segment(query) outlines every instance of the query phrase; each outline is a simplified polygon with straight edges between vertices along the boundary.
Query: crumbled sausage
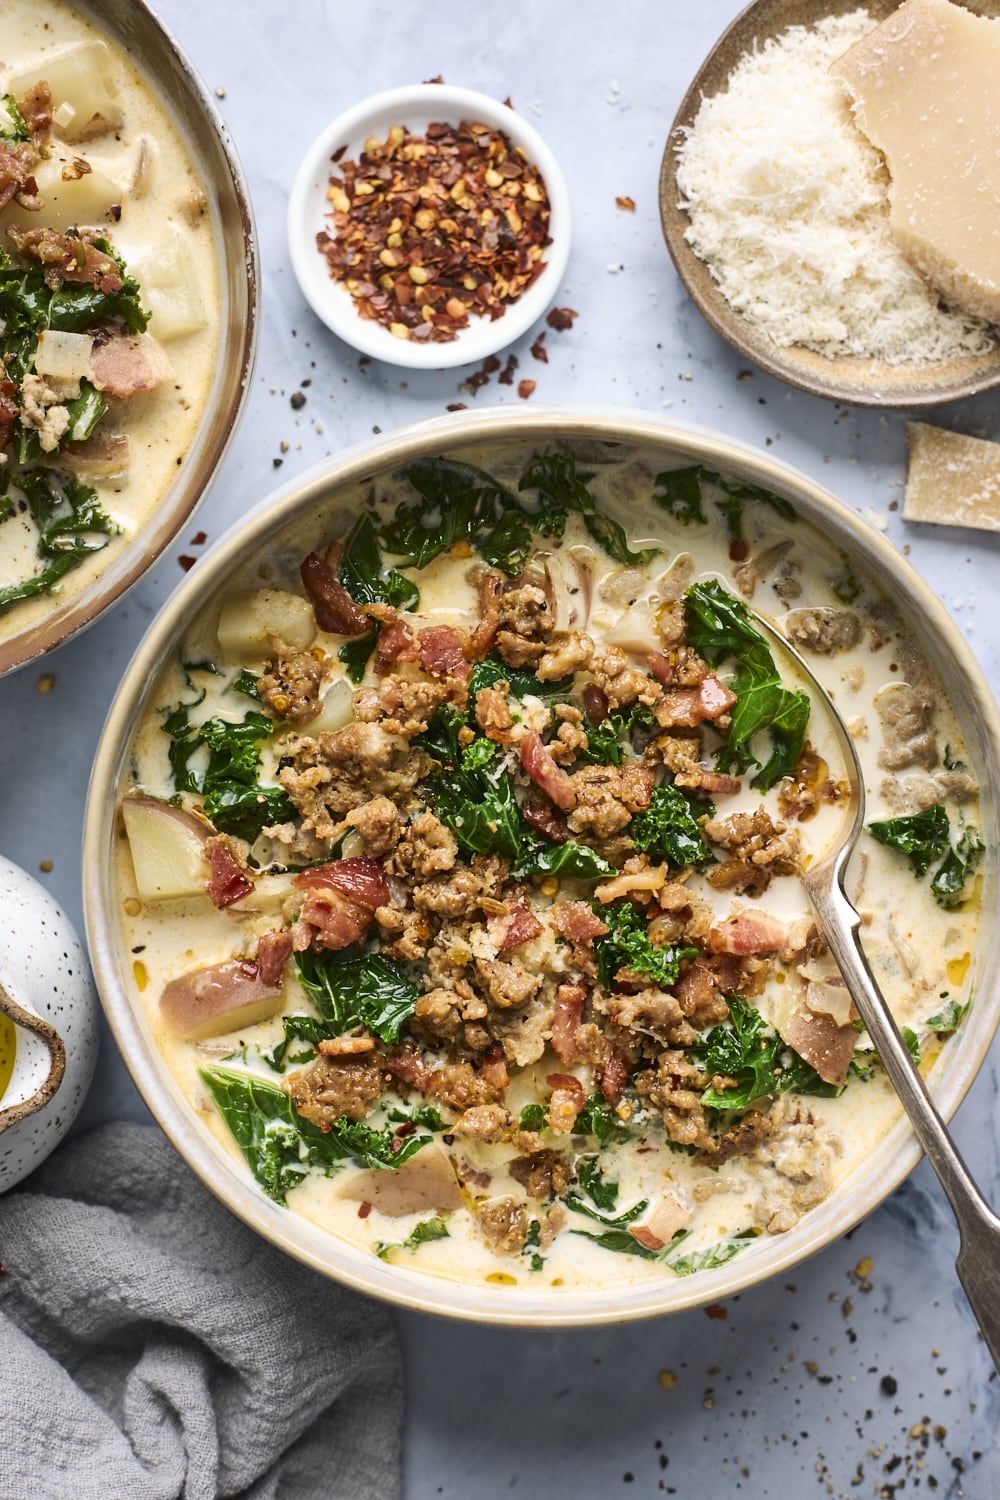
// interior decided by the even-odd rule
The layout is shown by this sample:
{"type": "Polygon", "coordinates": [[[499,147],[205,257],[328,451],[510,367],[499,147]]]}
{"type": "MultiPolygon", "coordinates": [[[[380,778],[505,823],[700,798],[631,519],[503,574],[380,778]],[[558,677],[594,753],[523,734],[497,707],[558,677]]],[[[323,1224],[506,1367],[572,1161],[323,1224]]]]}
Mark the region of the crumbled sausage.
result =
{"type": "Polygon", "coordinates": [[[387,854],[394,848],[402,833],[404,825],[396,805],[387,797],[379,796],[346,814],[346,822],[353,826],[364,840],[366,853],[375,857],[381,857],[387,854]]]}
{"type": "Polygon", "coordinates": [[[798,646],[818,654],[827,655],[853,648],[861,640],[862,628],[860,617],[852,610],[829,608],[803,608],[790,611],[784,619],[785,631],[791,641],[798,646]]]}
{"type": "Polygon", "coordinates": [[[526,1241],[529,1225],[528,1213],[524,1204],[511,1197],[479,1204],[475,1211],[478,1224],[482,1234],[490,1248],[501,1253],[512,1255],[519,1253],[526,1241]]]}
{"type": "Polygon", "coordinates": [[[372,1103],[382,1092],[383,1082],[380,1058],[368,1051],[359,1055],[344,1057],[321,1057],[308,1067],[289,1074],[282,1084],[297,1112],[323,1131],[329,1131],[337,1118],[362,1119],[370,1113],[372,1103]]]}
{"type": "Polygon", "coordinates": [[[271,640],[277,658],[257,681],[257,691],[263,706],[279,718],[295,724],[309,723],[319,715],[322,705],[320,690],[331,669],[330,659],[324,655],[315,656],[310,652],[295,651],[278,637],[271,640]]]}
{"type": "Polygon", "coordinates": [[[528,1196],[542,1201],[563,1195],[573,1178],[573,1166],[567,1154],[545,1148],[530,1155],[519,1157],[509,1163],[508,1172],[525,1190],[528,1196]]]}

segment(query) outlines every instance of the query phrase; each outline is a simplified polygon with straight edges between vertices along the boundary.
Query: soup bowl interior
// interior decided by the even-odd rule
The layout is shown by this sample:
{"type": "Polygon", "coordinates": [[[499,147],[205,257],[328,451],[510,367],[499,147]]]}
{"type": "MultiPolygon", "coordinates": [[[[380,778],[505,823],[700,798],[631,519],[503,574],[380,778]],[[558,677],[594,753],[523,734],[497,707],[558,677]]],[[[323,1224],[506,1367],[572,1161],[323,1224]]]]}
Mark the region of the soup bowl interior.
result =
{"type": "Polygon", "coordinates": [[[219,349],[213,378],[193,441],[178,462],[176,474],[147,518],[99,575],[61,602],[51,595],[51,608],[22,627],[12,614],[10,633],[0,634],[0,676],[53,648],[93,622],[139,580],[190,519],[203,496],[235,432],[248,390],[256,351],[259,296],[256,234],[247,186],[228,131],[210,95],[177,45],[142,0],[105,0],[100,7],[81,4],[79,10],[124,51],[172,120],[202,183],[215,239],[220,290],[218,314],[219,349]]]}
{"type": "MultiPolygon", "coordinates": [[[[161,1056],[136,998],[132,959],[121,932],[116,866],[119,831],[118,802],[130,772],[131,749],[137,726],[155,699],[158,680],[197,611],[237,582],[254,576],[260,555],[321,537],[325,519],[352,493],[416,458],[438,454],[469,459],[484,449],[532,452],[553,442],[570,445],[586,463],[633,444],[665,467],[701,463],[781,496],[846,554],[897,607],[908,632],[951,693],[954,708],[982,794],[981,815],[988,850],[982,868],[982,911],[992,910],[996,888],[997,788],[1000,784],[1000,724],[991,695],[965,642],[935,595],[886,540],[805,476],[758,451],[711,432],[627,412],[609,414],[584,408],[539,408],[526,413],[495,409],[423,423],[361,445],[277,491],[227,534],[174,594],[142,642],[112,706],[94,765],[85,826],[86,916],[94,970],[110,1024],[136,1084],[169,1138],[209,1188],[232,1210],[271,1242],[326,1275],[403,1306],[482,1322],[542,1326],[593,1325],[662,1314],[724,1297],[788,1268],[841,1235],[881,1202],[914,1166],[920,1153],[904,1119],[889,1129],[864,1162],[786,1234],[764,1236],[729,1264],[709,1274],[636,1284],[537,1289],[440,1278],[382,1260],[265,1198],[239,1162],[221,1146],[191,1106],[161,1056]]],[[[954,1113],[984,1059],[998,1021],[996,924],[982,923],[973,957],[976,1002],[962,1027],[936,1060],[928,1081],[944,1117],[954,1113]]]]}

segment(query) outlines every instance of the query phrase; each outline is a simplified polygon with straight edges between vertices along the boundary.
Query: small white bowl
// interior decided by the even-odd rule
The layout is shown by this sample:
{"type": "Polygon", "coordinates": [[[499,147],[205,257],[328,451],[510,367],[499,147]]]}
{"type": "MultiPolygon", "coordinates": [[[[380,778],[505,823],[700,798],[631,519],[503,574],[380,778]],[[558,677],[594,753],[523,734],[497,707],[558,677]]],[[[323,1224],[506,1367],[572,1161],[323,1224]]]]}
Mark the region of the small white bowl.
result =
{"type": "Polygon", "coordinates": [[[538,320],[556,296],[566,268],[570,242],[570,208],[565,181],[553,155],[535,129],[509,107],[473,90],[423,83],[374,94],[339,116],[319,135],[305,155],[291,192],[288,216],[290,258],[300,289],[315,313],[332,331],[366,355],[403,367],[437,369],[476,362],[510,345],[538,320]],[[391,126],[400,124],[419,134],[432,122],[460,123],[463,119],[481,122],[505,133],[515,146],[522,147],[541,174],[549,196],[551,245],[545,249],[546,268],[531,286],[497,320],[474,315],[453,342],[399,340],[378,322],[361,319],[346,288],[333,280],[325,257],[316,249],[317,232],[331,227],[326,192],[331,173],[337,173],[332,155],[345,146],[344,158],[358,158],[369,136],[385,139],[391,126]]]}

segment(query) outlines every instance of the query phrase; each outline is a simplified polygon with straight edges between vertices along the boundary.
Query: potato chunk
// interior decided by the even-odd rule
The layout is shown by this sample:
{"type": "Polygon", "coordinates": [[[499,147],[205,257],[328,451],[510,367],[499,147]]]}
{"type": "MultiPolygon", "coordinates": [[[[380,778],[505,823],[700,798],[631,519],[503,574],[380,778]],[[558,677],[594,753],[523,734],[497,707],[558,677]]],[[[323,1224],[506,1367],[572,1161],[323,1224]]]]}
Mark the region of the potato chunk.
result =
{"type": "Polygon", "coordinates": [[[311,604],[303,597],[285,591],[264,588],[253,594],[232,596],[223,602],[217,631],[220,647],[227,661],[240,664],[265,661],[272,653],[269,637],[272,633],[295,649],[306,650],[315,640],[316,626],[311,604]]]}
{"type": "Polygon", "coordinates": [[[396,1217],[431,1210],[441,1213],[452,1211],[463,1206],[462,1192],[449,1158],[440,1146],[433,1143],[425,1147],[395,1171],[374,1170],[354,1176],[341,1187],[339,1195],[353,1201],[368,1201],[385,1216],[396,1217]]]}
{"type": "Polygon", "coordinates": [[[99,167],[65,181],[61,169],[71,161],[71,156],[63,151],[40,163],[34,173],[43,208],[40,212],[31,212],[12,201],[5,209],[2,216],[4,225],[12,224],[27,231],[40,223],[63,232],[73,227],[106,228],[117,222],[119,217],[117,210],[124,200],[121,185],[99,167]]]}
{"type": "Polygon", "coordinates": [[[210,870],[204,844],[213,831],[209,825],[179,808],[153,798],[130,796],[123,799],[122,810],[140,899],[151,901],[181,899],[195,895],[203,895],[210,870]]]}
{"type": "Polygon", "coordinates": [[[190,335],[205,327],[207,319],[190,248],[182,236],[176,234],[170,241],[134,260],[129,266],[140,282],[144,304],[152,314],[152,329],[161,341],[168,341],[190,335]]]}
{"type": "Polygon", "coordinates": [[[59,113],[59,131],[66,141],[81,142],[118,129],[124,118],[118,98],[118,88],[108,47],[101,41],[92,41],[72,45],[24,68],[15,70],[8,76],[7,91],[20,101],[37,82],[46,81],[51,91],[54,109],[59,113]],[[66,105],[73,114],[67,119],[68,111],[60,108],[66,105]]]}
{"type": "Polygon", "coordinates": [[[242,1029],[271,1018],[280,1009],[282,1002],[282,983],[268,984],[261,978],[257,963],[240,958],[217,965],[190,972],[171,981],[165,988],[160,1000],[160,1013],[170,1030],[183,1040],[196,1041],[242,1029]]]}

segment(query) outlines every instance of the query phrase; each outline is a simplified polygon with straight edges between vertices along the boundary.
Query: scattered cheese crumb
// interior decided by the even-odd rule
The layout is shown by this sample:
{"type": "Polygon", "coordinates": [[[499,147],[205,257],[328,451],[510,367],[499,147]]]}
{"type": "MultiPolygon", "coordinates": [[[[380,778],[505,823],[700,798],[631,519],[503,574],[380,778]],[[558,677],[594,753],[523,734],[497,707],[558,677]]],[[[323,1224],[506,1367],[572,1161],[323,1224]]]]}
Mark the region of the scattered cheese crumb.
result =
{"type": "Polygon", "coordinates": [[[895,363],[932,362],[996,347],[984,321],[945,310],[893,242],[889,229],[886,174],[880,157],[853,124],[842,86],[828,75],[829,64],[873,29],[873,19],[862,9],[850,14],[823,18],[814,28],[792,27],[742,58],[722,92],[704,101],[677,151],[677,181],[691,224],[686,236],[732,307],[783,347],[798,345],[828,356],[861,355],[895,363]]]}

